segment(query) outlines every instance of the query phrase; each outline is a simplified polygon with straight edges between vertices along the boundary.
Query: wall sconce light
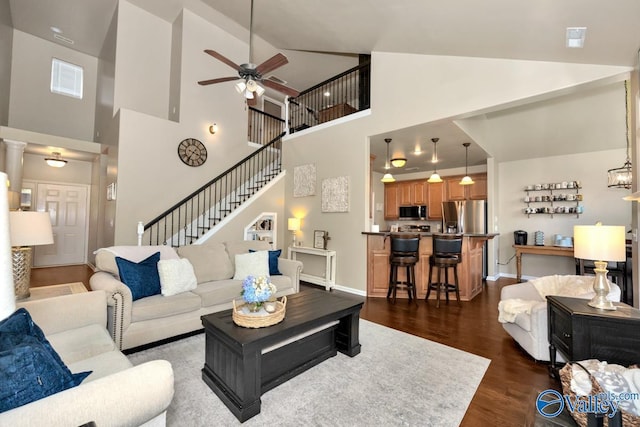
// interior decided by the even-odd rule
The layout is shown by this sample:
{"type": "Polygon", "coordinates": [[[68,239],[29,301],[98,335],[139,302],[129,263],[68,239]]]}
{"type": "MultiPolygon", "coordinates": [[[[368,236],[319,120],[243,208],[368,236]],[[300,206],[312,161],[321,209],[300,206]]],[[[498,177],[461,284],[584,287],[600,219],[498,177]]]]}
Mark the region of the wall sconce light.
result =
{"type": "Polygon", "coordinates": [[[212,134],[216,134],[218,130],[218,127],[216,123],[212,124],[214,125],[209,126],[209,132],[212,134]]]}
{"type": "Polygon", "coordinates": [[[52,157],[45,158],[46,163],[50,166],[53,167],[60,168],[65,166],[67,162],[68,161],[61,158],[61,154],[58,152],[52,152],[52,157]]]}

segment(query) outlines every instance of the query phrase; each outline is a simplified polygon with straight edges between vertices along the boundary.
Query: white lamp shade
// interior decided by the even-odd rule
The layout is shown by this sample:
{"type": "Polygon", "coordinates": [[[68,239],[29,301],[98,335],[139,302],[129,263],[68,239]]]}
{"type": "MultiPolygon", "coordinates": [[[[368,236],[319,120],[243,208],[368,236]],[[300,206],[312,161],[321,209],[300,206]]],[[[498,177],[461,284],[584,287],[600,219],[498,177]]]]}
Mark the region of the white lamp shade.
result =
{"type": "Polygon", "coordinates": [[[48,212],[18,211],[10,211],[10,226],[11,246],[29,246],[53,244],[54,242],[50,216],[48,212]]]}
{"type": "Polygon", "coordinates": [[[291,231],[298,231],[300,228],[300,219],[298,218],[289,218],[288,221],[288,230],[291,231]]]}
{"type": "Polygon", "coordinates": [[[439,183],[443,182],[442,178],[440,176],[437,172],[434,172],[429,178],[427,181],[427,182],[432,183],[439,183]]]}
{"type": "Polygon", "coordinates": [[[576,225],[574,228],[574,254],[575,258],[599,261],[626,261],[625,233],[625,226],[583,225],[576,225]]]}

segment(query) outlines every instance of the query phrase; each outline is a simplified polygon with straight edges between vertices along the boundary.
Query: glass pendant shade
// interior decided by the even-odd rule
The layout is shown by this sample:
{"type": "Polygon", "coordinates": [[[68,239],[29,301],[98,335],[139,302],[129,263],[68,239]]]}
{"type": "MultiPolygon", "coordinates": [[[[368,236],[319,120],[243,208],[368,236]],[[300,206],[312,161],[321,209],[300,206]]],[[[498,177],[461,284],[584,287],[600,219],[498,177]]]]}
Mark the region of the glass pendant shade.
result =
{"type": "Polygon", "coordinates": [[[439,183],[443,182],[443,181],[439,174],[435,171],[434,172],[429,178],[427,181],[429,183],[439,183]]]}
{"type": "Polygon", "coordinates": [[[407,159],[405,158],[395,158],[390,160],[390,162],[393,167],[397,168],[401,168],[405,166],[406,165],[407,159]]]}
{"type": "Polygon", "coordinates": [[[386,183],[395,182],[395,178],[389,173],[385,173],[387,174],[384,174],[381,180],[381,182],[386,183]]]}
{"type": "Polygon", "coordinates": [[[461,180],[459,184],[462,185],[469,185],[474,184],[474,182],[470,176],[466,175],[461,180]]]}

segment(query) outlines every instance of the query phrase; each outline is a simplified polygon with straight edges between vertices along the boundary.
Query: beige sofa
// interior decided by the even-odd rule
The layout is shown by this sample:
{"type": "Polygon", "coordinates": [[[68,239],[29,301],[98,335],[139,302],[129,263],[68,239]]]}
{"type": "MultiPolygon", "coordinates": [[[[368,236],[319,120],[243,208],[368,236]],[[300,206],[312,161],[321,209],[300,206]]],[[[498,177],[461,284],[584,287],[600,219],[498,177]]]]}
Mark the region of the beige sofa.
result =
{"type": "Polygon", "coordinates": [[[93,421],[98,426],[165,426],[166,410],[172,400],[174,392],[173,370],[169,362],[162,360],[151,361],[134,367],[124,355],[118,350],[106,329],[106,296],[101,290],[25,302],[17,305],[27,309],[35,323],[42,329],[46,337],[72,373],[93,371],[80,385],[5,412],[0,414],[0,426],[79,426],[93,421]]]}
{"type": "MultiPolygon", "coordinates": [[[[556,275],[551,275],[534,279],[530,281],[506,286],[501,289],[501,300],[498,307],[499,315],[498,319],[507,333],[528,353],[536,360],[543,361],[550,361],[549,351],[547,311],[546,295],[553,295],[587,299],[592,299],[595,295],[593,288],[594,276],[556,275]]],[[[607,298],[616,302],[620,301],[620,288],[616,285],[609,282],[611,288],[607,298]]],[[[559,362],[566,362],[559,352],[556,357],[559,362]]]]}
{"type": "MultiPolygon", "coordinates": [[[[133,348],[183,334],[202,329],[201,316],[215,312],[231,308],[234,300],[241,300],[242,280],[234,280],[236,254],[249,253],[249,250],[261,251],[270,249],[269,243],[262,241],[237,241],[222,243],[210,243],[181,247],[177,250],[167,246],[125,246],[106,248],[96,251],[96,265],[97,271],[90,279],[91,288],[95,290],[103,290],[107,293],[108,313],[108,328],[119,348],[123,350],[133,348]],[[115,261],[116,255],[134,262],[138,262],[159,251],[161,260],[183,257],[189,260],[193,266],[198,283],[196,289],[170,296],[156,295],[146,297],[133,301],[130,289],[119,280],[118,268],[115,261]]],[[[282,275],[271,276],[271,280],[277,288],[277,297],[299,292],[299,284],[302,262],[282,258],[282,254],[278,259],[278,267],[282,275]]]]}

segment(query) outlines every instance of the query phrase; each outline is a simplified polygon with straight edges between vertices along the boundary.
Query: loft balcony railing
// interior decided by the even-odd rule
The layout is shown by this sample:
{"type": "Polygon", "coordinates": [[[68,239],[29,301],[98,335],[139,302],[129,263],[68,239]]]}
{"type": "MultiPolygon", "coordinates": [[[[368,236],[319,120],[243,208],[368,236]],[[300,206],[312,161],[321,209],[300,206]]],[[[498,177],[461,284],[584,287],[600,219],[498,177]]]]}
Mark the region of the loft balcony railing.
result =
{"type": "Polygon", "coordinates": [[[289,132],[293,133],[360,111],[370,108],[370,59],[359,65],[300,93],[298,97],[289,99],[289,132]]]}
{"type": "Polygon", "coordinates": [[[142,240],[150,245],[168,245],[176,247],[192,244],[257,192],[281,172],[282,164],[281,158],[282,138],[286,133],[282,132],[265,145],[198,189],[144,226],[144,232],[142,240]]]}
{"type": "Polygon", "coordinates": [[[285,120],[249,106],[248,123],[248,141],[261,145],[264,145],[272,141],[285,131],[286,124],[285,120]]]}

